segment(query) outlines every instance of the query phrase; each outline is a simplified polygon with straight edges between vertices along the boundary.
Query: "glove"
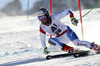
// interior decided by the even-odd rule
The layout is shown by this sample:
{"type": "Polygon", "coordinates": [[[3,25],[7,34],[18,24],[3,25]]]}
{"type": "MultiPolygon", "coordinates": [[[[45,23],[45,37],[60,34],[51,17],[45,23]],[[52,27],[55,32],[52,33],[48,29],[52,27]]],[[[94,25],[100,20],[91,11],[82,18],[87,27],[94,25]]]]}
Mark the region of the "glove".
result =
{"type": "Polygon", "coordinates": [[[48,47],[45,47],[43,53],[45,54],[49,54],[50,53],[47,48],[48,47]]]}
{"type": "Polygon", "coordinates": [[[77,26],[78,22],[78,20],[76,18],[72,17],[71,20],[72,24],[76,26],[77,26]]]}

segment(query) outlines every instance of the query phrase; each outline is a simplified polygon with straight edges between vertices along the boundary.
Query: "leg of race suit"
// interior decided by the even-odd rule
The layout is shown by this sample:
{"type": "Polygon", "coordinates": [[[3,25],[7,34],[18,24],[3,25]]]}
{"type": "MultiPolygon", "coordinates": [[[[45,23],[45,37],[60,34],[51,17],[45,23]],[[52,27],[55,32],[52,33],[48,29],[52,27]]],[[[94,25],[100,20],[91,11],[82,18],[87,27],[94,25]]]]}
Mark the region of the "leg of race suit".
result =
{"type": "Polygon", "coordinates": [[[53,45],[57,48],[58,48],[64,51],[72,50],[72,52],[74,48],[64,44],[65,43],[58,42],[60,41],[56,38],[50,38],[48,42],[53,45]]]}
{"type": "Polygon", "coordinates": [[[87,41],[80,41],[75,32],[71,29],[69,28],[71,27],[67,26],[67,35],[68,37],[75,45],[80,46],[86,46],[84,47],[90,48],[92,43],[91,43],[87,41]]]}
{"type": "Polygon", "coordinates": [[[48,42],[53,45],[57,48],[61,49],[63,44],[64,43],[58,42],[60,41],[56,38],[49,38],[49,41],[48,42]]]}

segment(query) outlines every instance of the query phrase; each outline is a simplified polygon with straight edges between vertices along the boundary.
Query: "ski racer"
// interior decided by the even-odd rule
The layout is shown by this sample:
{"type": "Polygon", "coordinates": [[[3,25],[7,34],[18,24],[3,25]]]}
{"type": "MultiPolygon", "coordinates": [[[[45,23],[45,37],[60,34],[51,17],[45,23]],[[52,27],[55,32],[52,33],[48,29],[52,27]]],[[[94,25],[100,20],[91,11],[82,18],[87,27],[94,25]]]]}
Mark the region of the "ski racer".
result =
{"type": "Polygon", "coordinates": [[[67,25],[63,24],[60,20],[62,18],[68,15],[69,15],[70,18],[73,25],[77,26],[78,22],[78,21],[74,16],[73,12],[69,9],[66,9],[62,11],[57,13],[50,16],[48,10],[45,8],[40,8],[37,12],[38,18],[41,23],[40,26],[40,37],[41,43],[43,47],[44,51],[43,52],[44,54],[48,54],[49,52],[46,45],[46,33],[48,33],[56,37],[52,38],[49,38],[49,41],[48,42],[53,45],[57,48],[62,49],[60,50],[68,52],[72,52],[77,51],[72,47],[67,45],[70,41],[74,44],[78,46],[84,46],[88,48],[92,49],[96,51],[100,49],[100,48],[98,48],[99,46],[93,42],[93,43],[87,41],[83,41],[79,40],[79,39],[75,32],[67,25]]]}

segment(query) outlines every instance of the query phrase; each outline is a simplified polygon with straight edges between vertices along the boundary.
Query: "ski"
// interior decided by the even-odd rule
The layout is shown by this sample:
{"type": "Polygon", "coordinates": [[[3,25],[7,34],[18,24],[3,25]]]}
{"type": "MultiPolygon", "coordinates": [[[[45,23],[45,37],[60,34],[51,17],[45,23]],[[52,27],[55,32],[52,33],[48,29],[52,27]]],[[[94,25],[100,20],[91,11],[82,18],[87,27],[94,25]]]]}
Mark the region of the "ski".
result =
{"type": "Polygon", "coordinates": [[[61,54],[53,55],[47,55],[46,58],[48,60],[56,58],[66,57],[71,56],[77,57],[88,56],[88,55],[90,51],[78,51],[80,52],[68,53],[61,54]]]}

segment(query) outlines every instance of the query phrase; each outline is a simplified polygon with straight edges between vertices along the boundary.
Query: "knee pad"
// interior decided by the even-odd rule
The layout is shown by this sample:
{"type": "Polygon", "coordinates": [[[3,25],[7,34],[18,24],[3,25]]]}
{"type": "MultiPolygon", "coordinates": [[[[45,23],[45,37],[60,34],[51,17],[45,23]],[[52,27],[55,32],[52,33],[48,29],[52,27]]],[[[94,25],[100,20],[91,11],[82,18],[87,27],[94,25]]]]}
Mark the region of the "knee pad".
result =
{"type": "Polygon", "coordinates": [[[63,43],[59,42],[59,40],[55,38],[50,38],[49,41],[50,43],[51,41],[52,45],[53,43],[56,48],[60,48],[61,50],[63,43]]]}
{"type": "Polygon", "coordinates": [[[56,44],[52,41],[49,39],[48,43],[50,43],[50,44],[55,46],[56,44]]]}

